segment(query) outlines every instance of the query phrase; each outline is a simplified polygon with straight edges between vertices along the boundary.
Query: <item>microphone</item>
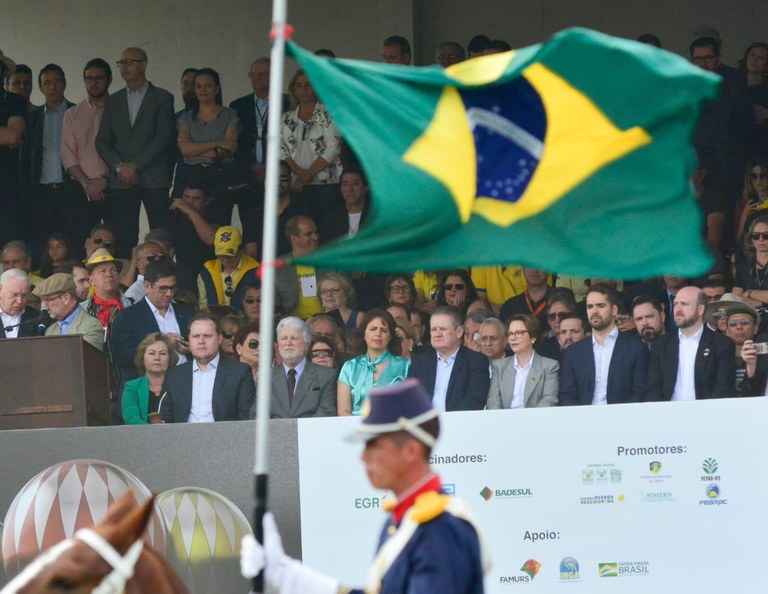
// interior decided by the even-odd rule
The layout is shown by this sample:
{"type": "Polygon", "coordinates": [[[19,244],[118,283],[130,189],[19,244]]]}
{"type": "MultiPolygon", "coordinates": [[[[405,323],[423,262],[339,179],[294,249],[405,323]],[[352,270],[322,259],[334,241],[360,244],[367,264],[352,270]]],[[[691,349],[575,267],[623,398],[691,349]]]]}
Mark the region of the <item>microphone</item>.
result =
{"type": "Polygon", "coordinates": [[[48,326],[50,326],[52,321],[49,314],[48,309],[44,304],[41,308],[41,311],[37,321],[37,331],[39,335],[44,335],[46,330],[48,326]]]}

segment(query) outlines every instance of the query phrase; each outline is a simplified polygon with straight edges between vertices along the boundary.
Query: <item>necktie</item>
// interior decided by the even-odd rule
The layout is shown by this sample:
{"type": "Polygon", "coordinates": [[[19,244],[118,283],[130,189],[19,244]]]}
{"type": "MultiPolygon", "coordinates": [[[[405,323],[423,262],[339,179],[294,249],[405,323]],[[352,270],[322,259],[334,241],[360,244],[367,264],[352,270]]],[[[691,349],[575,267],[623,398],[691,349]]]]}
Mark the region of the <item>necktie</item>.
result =
{"type": "Polygon", "coordinates": [[[293,404],[296,384],[296,370],[292,368],[288,370],[287,379],[289,402],[290,406],[294,405],[293,404]]]}

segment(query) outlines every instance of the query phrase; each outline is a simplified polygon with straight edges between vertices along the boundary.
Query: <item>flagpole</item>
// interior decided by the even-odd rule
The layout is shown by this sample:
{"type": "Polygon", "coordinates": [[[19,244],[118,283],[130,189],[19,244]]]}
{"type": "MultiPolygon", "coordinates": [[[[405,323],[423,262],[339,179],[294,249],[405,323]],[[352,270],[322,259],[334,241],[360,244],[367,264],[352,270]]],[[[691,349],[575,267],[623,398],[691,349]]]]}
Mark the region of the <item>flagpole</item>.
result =
{"type": "MultiPolygon", "coordinates": [[[[279,170],[278,166],[282,93],[284,74],[287,4],[287,0],[273,0],[272,44],[270,69],[269,110],[268,114],[263,241],[261,260],[260,356],[258,372],[256,429],[255,444],[254,488],[255,492],[254,532],[258,542],[263,543],[262,519],[267,509],[268,475],[268,430],[273,352],[275,297],[275,273],[278,189],[279,170]]],[[[263,572],[252,582],[252,593],[263,593],[263,572]]]]}

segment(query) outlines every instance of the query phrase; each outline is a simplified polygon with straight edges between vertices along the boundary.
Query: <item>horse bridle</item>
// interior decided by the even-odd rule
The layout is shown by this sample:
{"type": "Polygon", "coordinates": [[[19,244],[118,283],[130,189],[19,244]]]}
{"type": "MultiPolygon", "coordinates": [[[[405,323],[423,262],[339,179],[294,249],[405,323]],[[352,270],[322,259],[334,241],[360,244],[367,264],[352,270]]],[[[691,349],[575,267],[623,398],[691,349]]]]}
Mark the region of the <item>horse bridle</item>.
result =
{"type": "Polygon", "coordinates": [[[106,563],[112,567],[112,572],[105,577],[96,588],[92,589],[92,594],[121,594],[124,590],[127,581],[133,577],[136,564],[143,549],[144,543],[143,539],[137,540],[123,556],[105,539],[92,529],[86,528],[75,533],[74,538],[86,544],[98,554],[106,563]]]}

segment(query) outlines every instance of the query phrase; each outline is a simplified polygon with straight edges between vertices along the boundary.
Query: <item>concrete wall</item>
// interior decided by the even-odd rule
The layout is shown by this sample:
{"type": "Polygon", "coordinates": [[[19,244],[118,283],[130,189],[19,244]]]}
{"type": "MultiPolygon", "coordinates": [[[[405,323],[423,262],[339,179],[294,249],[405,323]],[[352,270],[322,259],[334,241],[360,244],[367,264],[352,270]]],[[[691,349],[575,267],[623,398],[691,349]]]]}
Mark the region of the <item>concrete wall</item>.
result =
{"type": "MultiPolygon", "coordinates": [[[[330,47],[340,56],[379,60],[381,40],[392,34],[402,34],[412,41],[417,64],[433,63],[435,44],[449,38],[464,44],[476,33],[507,39],[514,47],[534,43],[567,26],[580,25],[631,38],[645,32],[656,32],[670,50],[684,53],[696,27],[704,23],[719,28],[725,44],[724,58],[733,64],[748,44],[764,37],[767,9],[766,0],[576,0],[473,0],[289,0],[289,21],[295,28],[294,40],[311,49],[330,47]]],[[[178,94],[179,73],[187,66],[210,66],[220,71],[226,103],[249,91],[248,68],[252,58],[269,53],[270,0],[138,0],[129,3],[122,0],[1,0],[0,49],[15,60],[29,64],[35,73],[48,62],[58,62],[70,76],[69,99],[77,101],[84,96],[80,75],[85,61],[99,55],[113,64],[124,47],[135,44],[146,49],[150,58],[148,76],[153,82],[178,94]]],[[[40,92],[35,91],[32,102],[42,103],[40,92]]],[[[118,75],[114,87],[122,85],[118,75]]]]}

